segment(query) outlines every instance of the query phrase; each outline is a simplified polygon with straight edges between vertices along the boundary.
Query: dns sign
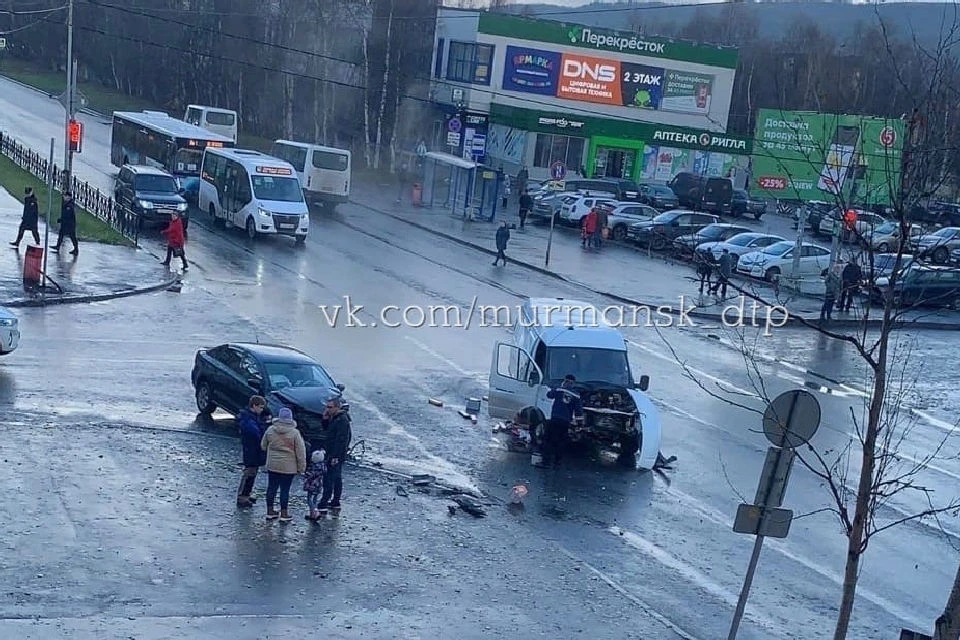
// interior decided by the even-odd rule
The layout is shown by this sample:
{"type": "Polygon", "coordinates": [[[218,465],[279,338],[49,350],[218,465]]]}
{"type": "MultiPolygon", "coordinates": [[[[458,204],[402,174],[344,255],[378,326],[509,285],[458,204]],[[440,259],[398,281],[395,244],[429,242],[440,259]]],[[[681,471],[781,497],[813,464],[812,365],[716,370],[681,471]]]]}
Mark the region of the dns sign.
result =
{"type": "Polygon", "coordinates": [[[82,123],[76,120],[70,120],[68,128],[68,138],[70,151],[76,153],[80,153],[82,148],[83,127],[82,123]]]}

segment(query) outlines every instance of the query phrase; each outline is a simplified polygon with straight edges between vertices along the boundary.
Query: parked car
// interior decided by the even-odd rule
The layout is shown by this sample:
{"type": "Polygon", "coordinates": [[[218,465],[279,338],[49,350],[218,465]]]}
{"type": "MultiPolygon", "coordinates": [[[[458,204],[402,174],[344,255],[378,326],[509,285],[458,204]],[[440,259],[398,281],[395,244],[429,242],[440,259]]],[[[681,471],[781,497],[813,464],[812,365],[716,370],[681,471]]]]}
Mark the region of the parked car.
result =
{"type": "Polygon", "coordinates": [[[691,234],[682,235],[674,239],[673,244],[675,249],[681,253],[692,254],[699,245],[708,242],[716,242],[723,241],[745,232],[750,231],[750,229],[742,226],[729,223],[713,223],[691,234]]]}
{"type": "Polygon", "coordinates": [[[678,199],[679,206],[691,209],[696,209],[700,204],[703,195],[706,179],[704,176],[691,172],[679,172],[667,183],[678,199]]]}
{"type": "Polygon", "coordinates": [[[141,226],[164,226],[169,222],[171,212],[178,212],[183,218],[185,228],[188,223],[188,204],[176,178],[161,169],[149,166],[125,165],[119,171],[114,192],[114,200],[120,205],[129,209],[139,217],[141,226]]]}
{"type": "MultiPolygon", "coordinates": [[[[870,249],[879,253],[898,252],[901,242],[901,231],[899,222],[889,221],[869,231],[864,239],[870,249]]],[[[908,237],[904,249],[909,251],[911,247],[916,245],[923,233],[922,227],[918,224],[910,224],[908,228],[908,237]]]]}
{"type": "Polygon", "coordinates": [[[945,264],[950,258],[952,251],[960,246],[960,227],[944,227],[933,233],[922,235],[917,241],[914,253],[918,258],[931,260],[936,263],[945,264]]]}
{"type": "Polygon", "coordinates": [[[589,195],[582,195],[564,201],[559,211],[559,221],[570,226],[579,227],[584,219],[592,208],[599,204],[617,204],[617,201],[612,196],[600,197],[589,195]]]}
{"type": "Polygon", "coordinates": [[[559,213],[561,206],[569,200],[572,201],[580,195],[575,192],[563,191],[555,191],[548,194],[535,198],[534,207],[530,214],[531,220],[549,221],[552,217],[559,221],[559,213]]]}
{"type": "Polygon", "coordinates": [[[954,307],[960,300],[960,269],[950,267],[926,265],[914,263],[891,285],[888,277],[878,278],[871,289],[871,300],[882,305],[889,294],[895,306],[954,307]]]}
{"type": "Polygon", "coordinates": [[[608,226],[610,229],[611,237],[615,240],[621,241],[626,239],[628,230],[630,225],[637,222],[651,220],[660,214],[657,210],[649,206],[632,202],[618,203],[610,207],[608,215],[608,226]]]}
{"type": "Polygon", "coordinates": [[[730,207],[730,214],[737,217],[741,216],[752,215],[755,219],[759,220],[766,211],[766,202],[763,200],[752,198],[747,190],[743,189],[733,189],[730,207]]]}
{"type": "Polygon", "coordinates": [[[661,211],[664,211],[676,208],[680,206],[678,198],[671,188],[665,185],[649,184],[641,184],[639,187],[639,201],[661,211]]]}
{"type": "MultiPolygon", "coordinates": [[[[893,271],[896,264],[897,253],[882,253],[873,256],[872,273],[871,281],[875,283],[878,278],[885,277],[889,278],[893,271]]],[[[902,254],[901,259],[899,272],[902,273],[910,267],[915,261],[913,256],[909,254],[902,254]]]]}
{"type": "Polygon", "coordinates": [[[615,199],[619,199],[622,194],[621,190],[616,181],[601,179],[577,178],[572,178],[560,183],[563,191],[574,192],[578,192],[589,195],[608,195],[615,199]]]}
{"type": "Polygon", "coordinates": [[[733,185],[731,180],[727,178],[723,178],[711,177],[706,180],[699,208],[704,211],[718,215],[726,215],[731,213],[733,193],[733,185]]]}
{"type": "Polygon", "coordinates": [[[830,265],[830,250],[820,246],[805,243],[800,246],[799,270],[794,271],[794,258],[797,247],[795,241],[783,241],[771,245],[762,250],[744,254],[740,258],[736,266],[737,272],[772,282],[783,276],[792,277],[802,277],[817,276],[830,265]]]}
{"type": "Polygon", "coordinates": [[[695,233],[708,225],[719,222],[719,218],[714,215],[680,209],[664,212],[649,221],[633,223],[629,228],[627,234],[628,238],[638,244],[647,245],[652,249],[661,250],[667,247],[672,240],[680,236],[695,233]]]}
{"type": "Polygon", "coordinates": [[[291,408],[300,429],[309,433],[322,433],[323,429],[320,420],[326,403],[330,398],[342,396],[344,385],[337,384],[322,366],[309,356],[299,350],[284,346],[244,343],[228,343],[209,349],[202,349],[197,352],[191,376],[197,407],[202,415],[209,416],[218,408],[235,416],[246,407],[251,396],[257,394],[266,397],[269,413],[275,417],[282,407],[291,408]]]}
{"type": "Polygon", "coordinates": [[[800,217],[802,213],[806,210],[806,216],[805,229],[817,233],[822,217],[837,208],[835,204],[821,201],[810,201],[797,208],[793,215],[794,223],[793,228],[798,228],[800,217]]]}
{"type": "MultiPolygon", "coordinates": [[[[858,214],[852,231],[843,228],[841,234],[841,240],[845,242],[860,242],[871,234],[873,230],[890,221],[875,213],[859,209],[852,209],[858,214]]],[[[832,237],[835,232],[837,226],[842,224],[843,214],[839,208],[835,208],[830,214],[822,217],[817,230],[820,235],[832,237]]]]}
{"type": "Polygon", "coordinates": [[[755,232],[744,232],[721,241],[711,241],[702,243],[696,247],[697,253],[710,255],[714,260],[718,260],[724,249],[727,249],[732,257],[734,266],[735,266],[743,254],[761,250],[775,243],[785,241],[783,237],[755,232]]]}
{"type": "Polygon", "coordinates": [[[600,180],[600,182],[608,184],[610,189],[612,190],[617,200],[623,202],[638,202],[640,193],[639,186],[635,181],[627,179],[621,179],[608,178],[600,180]]]}
{"type": "Polygon", "coordinates": [[[0,356],[8,354],[16,350],[19,345],[20,339],[19,322],[17,316],[5,307],[0,307],[0,356]]]}

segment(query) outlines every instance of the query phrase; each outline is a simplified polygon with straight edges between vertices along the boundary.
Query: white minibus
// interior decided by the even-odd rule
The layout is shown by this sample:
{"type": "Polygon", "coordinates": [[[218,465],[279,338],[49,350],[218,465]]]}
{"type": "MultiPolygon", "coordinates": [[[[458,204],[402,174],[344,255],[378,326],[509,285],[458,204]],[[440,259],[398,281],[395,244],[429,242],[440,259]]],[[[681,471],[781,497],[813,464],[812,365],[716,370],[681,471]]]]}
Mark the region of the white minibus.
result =
{"type": "Polygon", "coordinates": [[[351,179],[351,153],[347,150],[312,144],[276,139],[271,150],[271,154],[288,162],[294,167],[300,180],[307,202],[332,209],[339,203],[346,202],[349,198],[351,179]]]}
{"type": "Polygon", "coordinates": [[[236,111],[203,105],[188,105],[184,117],[184,121],[210,131],[227,137],[236,142],[238,133],[238,116],[236,111]]]}
{"type": "Polygon", "coordinates": [[[227,228],[234,227],[244,229],[251,239],[256,239],[259,235],[276,234],[294,237],[299,245],[305,241],[309,226],[309,212],[294,168],[283,160],[252,150],[208,147],[204,152],[198,200],[199,209],[208,213],[216,221],[223,221],[227,228]]]}

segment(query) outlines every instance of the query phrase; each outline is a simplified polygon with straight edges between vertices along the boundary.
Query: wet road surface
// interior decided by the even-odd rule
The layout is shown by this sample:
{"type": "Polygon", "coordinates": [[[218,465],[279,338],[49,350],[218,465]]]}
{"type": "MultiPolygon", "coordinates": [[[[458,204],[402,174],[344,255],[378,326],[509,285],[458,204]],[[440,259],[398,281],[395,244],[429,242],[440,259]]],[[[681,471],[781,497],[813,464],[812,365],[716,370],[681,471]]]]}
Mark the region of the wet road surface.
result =
{"type": "MultiPolygon", "coordinates": [[[[358,317],[371,324],[385,305],[518,304],[525,295],[554,295],[607,304],[599,295],[527,271],[490,268],[489,259],[349,204],[331,216],[315,215],[307,247],[297,251],[282,238],[250,244],[239,233],[209,229],[202,218],[191,224],[190,272],[181,291],[79,307],[23,310],[24,339],[20,350],[0,363],[0,402],[34,428],[92,428],[91,452],[117,447],[104,423],[231,435],[229,419],[210,425],[196,423],[189,376],[195,349],[233,340],[291,343],[316,357],[345,385],[352,408],[355,440],[365,440],[368,459],[398,471],[432,473],[455,485],[473,486],[503,499],[518,480],[530,484],[526,515],[503,545],[522,539],[515,570],[533,585],[553,584],[579,566],[600,583],[586,605],[613,608],[648,624],[662,616],[657,632],[707,640],[725,635],[753,540],[730,531],[739,495],[752,499],[766,447],[756,414],[712,398],[700,385],[756,409],[763,406],[732,331],[710,327],[625,330],[634,371],[651,375],[651,393],[664,415],[664,453],[680,459],[665,476],[627,472],[586,460],[572,460],[560,471],[533,470],[523,456],[506,453],[484,418],[475,426],[455,415],[465,396],[484,395],[492,344],[510,337],[503,327],[442,328],[332,327],[318,306],[342,303],[345,295],[366,308],[358,317]],[[428,396],[445,400],[444,409],[427,405],[428,396]]],[[[784,506],[809,515],[794,522],[789,539],[766,545],[740,638],[809,638],[829,632],[838,600],[845,544],[835,518],[825,512],[827,494],[813,474],[797,467],[784,506]]],[[[874,540],[867,556],[851,637],[892,637],[901,626],[927,628],[945,599],[955,568],[941,559],[954,558],[960,530],[955,518],[942,520],[947,536],[933,524],[909,523],[874,540]]],[[[864,373],[847,348],[806,331],[780,331],[770,338],[745,338],[761,352],[757,365],[768,397],[799,385],[815,389],[825,416],[815,442],[820,449],[842,449],[853,433],[850,409],[862,416],[864,373]]],[[[960,470],[950,424],[956,413],[956,372],[945,355],[957,348],[952,333],[903,334],[902,341],[913,346],[905,379],[920,378],[909,405],[916,420],[905,453],[916,459],[947,438],[944,456],[921,475],[922,482],[947,498],[956,495],[960,470]]],[[[228,497],[234,483],[235,444],[203,445],[202,476],[214,487],[200,509],[202,526],[234,517],[228,497]]],[[[173,615],[187,615],[199,597],[226,603],[231,595],[213,597],[216,587],[197,578],[189,599],[177,591],[156,588],[152,599],[173,615]]],[[[925,507],[919,496],[901,496],[879,514],[889,522],[925,507]]],[[[172,509],[153,525],[176,533],[195,519],[172,509]]],[[[234,542],[249,537],[252,528],[233,520],[215,534],[234,542]]],[[[540,628],[540,619],[517,622],[518,633],[496,628],[505,637],[526,637],[540,628]]],[[[99,594],[79,588],[73,608],[92,607],[99,594]]],[[[18,599],[8,595],[0,605],[7,617],[20,615],[18,599]]],[[[589,617],[591,634],[606,629],[602,612],[589,617]]],[[[165,434],[155,446],[161,450],[189,435],[165,434]]],[[[102,477],[116,483],[124,467],[120,461],[102,477]]],[[[194,468],[192,463],[175,466],[173,478],[194,468]]],[[[628,629],[610,628],[610,637],[630,637],[628,629]]],[[[287,614],[271,599],[268,615],[287,614]]],[[[485,567],[490,559],[482,554],[470,566],[485,567]]],[[[231,560],[213,556],[218,571],[231,560]]],[[[564,597],[575,600],[580,591],[571,586],[564,597]]],[[[510,521],[499,512],[485,523],[510,521]]],[[[12,110],[0,117],[29,120],[12,110]]],[[[78,525],[67,517],[55,529],[78,525]]]]}

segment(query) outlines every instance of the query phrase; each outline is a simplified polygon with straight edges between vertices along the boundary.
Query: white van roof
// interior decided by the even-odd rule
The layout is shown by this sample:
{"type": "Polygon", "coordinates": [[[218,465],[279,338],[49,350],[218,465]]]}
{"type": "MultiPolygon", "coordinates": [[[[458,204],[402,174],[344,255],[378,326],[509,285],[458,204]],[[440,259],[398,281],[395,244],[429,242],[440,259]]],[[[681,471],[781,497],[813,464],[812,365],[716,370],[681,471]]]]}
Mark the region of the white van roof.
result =
{"type": "Polygon", "coordinates": [[[526,302],[535,322],[534,329],[547,347],[579,347],[618,350],[626,350],[625,341],[618,329],[607,324],[598,308],[588,302],[559,298],[531,298],[526,302]]]}
{"type": "Polygon", "coordinates": [[[214,153],[231,159],[239,163],[252,173],[296,176],[293,166],[283,160],[255,150],[230,148],[217,148],[208,150],[209,153],[214,153]],[[283,172],[273,171],[260,171],[264,168],[281,170],[283,172]]]}
{"type": "Polygon", "coordinates": [[[236,111],[229,109],[203,105],[189,104],[186,109],[198,109],[205,110],[210,112],[214,112],[227,113],[236,115],[236,111]]]}
{"type": "Polygon", "coordinates": [[[316,144],[279,139],[274,141],[274,144],[286,145],[306,149],[313,149],[350,156],[351,152],[348,150],[316,144]]]}

